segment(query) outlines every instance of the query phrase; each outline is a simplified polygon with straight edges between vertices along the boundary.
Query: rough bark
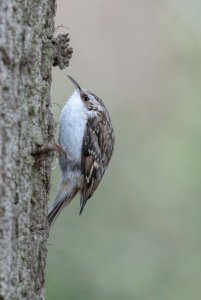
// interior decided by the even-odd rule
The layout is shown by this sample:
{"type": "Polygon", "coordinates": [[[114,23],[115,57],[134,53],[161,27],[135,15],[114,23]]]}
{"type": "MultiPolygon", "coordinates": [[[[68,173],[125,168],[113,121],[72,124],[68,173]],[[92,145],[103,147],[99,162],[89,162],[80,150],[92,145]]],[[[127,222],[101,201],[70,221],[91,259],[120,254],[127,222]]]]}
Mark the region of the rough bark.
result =
{"type": "MultiPolygon", "coordinates": [[[[53,153],[47,149],[49,145],[53,145],[54,139],[54,123],[50,108],[51,65],[59,65],[56,58],[57,49],[52,38],[54,27],[55,0],[0,0],[0,126],[0,300],[15,299],[44,299],[44,272],[46,253],[46,243],[48,235],[46,228],[46,222],[47,204],[50,185],[51,162],[53,153]]],[[[66,59],[66,66],[72,51],[70,49],[66,59]]]]}

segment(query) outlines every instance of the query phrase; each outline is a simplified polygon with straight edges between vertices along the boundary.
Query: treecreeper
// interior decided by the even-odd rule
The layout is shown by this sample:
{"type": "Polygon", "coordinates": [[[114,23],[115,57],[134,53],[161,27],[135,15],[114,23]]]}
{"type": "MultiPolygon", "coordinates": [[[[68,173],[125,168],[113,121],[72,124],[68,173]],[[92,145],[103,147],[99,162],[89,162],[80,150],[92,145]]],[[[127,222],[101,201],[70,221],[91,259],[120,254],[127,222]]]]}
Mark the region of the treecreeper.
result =
{"type": "Polygon", "coordinates": [[[113,154],[115,138],[110,116],[106,107],[101,99],[94,94],[82,88],[72,77],[68,76],[74,85],[75,91],[66,103],[61,113],[59,124],[58,146],[57,146],[59,163],[61,172],[61,181],[54,201],[48,210],[48,221],[50,228],[64,207],[68,205],[78,192],[80,193],[80,216],[87,201],[93,194],[97,188],[103,176],[113,154]]]}

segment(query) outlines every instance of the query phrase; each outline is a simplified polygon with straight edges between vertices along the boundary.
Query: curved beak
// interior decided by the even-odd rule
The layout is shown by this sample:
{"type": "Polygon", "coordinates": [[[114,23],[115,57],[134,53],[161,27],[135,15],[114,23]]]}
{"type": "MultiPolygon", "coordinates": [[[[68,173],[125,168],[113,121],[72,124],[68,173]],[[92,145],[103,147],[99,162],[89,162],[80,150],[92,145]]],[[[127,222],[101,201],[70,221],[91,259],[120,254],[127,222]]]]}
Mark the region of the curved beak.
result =
{"type": "Polygon", "coordinates": [[[78,90],[76,91],[80,93],[82,89],[81,88],[79,85],[71,76],[67,75],[68,77],[72,82],[75,87],[75,89],[78,90]]]}

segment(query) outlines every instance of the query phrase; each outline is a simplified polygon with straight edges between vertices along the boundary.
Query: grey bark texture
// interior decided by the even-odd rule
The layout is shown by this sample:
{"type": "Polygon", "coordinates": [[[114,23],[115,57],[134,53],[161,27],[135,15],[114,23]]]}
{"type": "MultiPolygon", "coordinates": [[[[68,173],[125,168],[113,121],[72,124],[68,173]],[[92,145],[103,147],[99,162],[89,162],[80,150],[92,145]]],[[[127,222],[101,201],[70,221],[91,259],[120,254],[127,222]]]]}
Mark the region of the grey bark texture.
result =
{"type": "Polygon", "coordinates": [[[52,65],[59,65],[61,69],[68,65],[72,50],[68,45],[68,35],[63,37],[60,45],[58,41],[61,37],[53,38],[54,28],[55,0],[0,0],[0,140],[0,300],[25,299],[44,299],[44,273],[47,250],[46,245],[48,236],[46,219],[48,198],[50,186],[51,163],[53,155],[52,147],[54,143],[54,120],[50,109],[51,105],[50,98],[51,76],[52,65]]]}

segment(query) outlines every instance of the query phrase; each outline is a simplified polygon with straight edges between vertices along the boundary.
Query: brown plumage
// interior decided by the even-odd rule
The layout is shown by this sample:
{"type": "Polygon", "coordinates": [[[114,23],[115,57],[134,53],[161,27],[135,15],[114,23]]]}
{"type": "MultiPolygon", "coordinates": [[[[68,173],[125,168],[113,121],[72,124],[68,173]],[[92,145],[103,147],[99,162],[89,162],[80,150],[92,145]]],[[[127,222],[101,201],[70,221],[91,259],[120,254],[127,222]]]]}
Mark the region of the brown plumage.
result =
{"type": "Polygon", "coordinates": [[[95,117],[89,118],[87,122],[83,141],[82,154],[82,168],[84,176],[84,182],[83,189],[81,192],[81,202],[80,215],[86,203],[86,202],[93,194],[102,178],[107,167],[113,152],[114,142],[114,133],[112,128],[110,124],[110,120],[107,116],[106,112],[104,111],[99,114],[99,118],[95,117]]]}

